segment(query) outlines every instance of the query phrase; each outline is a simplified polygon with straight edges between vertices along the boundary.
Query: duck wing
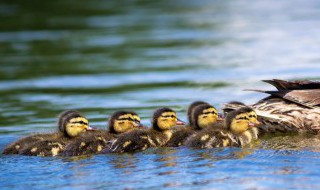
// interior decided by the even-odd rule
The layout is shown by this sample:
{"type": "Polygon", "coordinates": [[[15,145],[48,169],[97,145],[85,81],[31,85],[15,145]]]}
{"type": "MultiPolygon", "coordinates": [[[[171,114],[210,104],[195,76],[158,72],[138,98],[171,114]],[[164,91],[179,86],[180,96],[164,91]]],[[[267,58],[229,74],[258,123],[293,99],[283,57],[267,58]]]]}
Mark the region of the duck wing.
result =
{"type": "Polygon", "coordinates": [[[301,80],[292,81],[288,81],[277,79],[273,79],[269,80],[262,80],[262,81],[270,84],[277,88],[279,90],[291,90],[308,89],[320,89],[320,81],[301,80]]]}
{"type": "Polygon", "coordinates": [[[274,97],[278,97],[298,104],[304,106],[311,108],[313,108],[320,107],[320,89],[299,90],[286,90],[272,91],[268,91],[251,89],[247,91],[253,91],[265,93],[273,96],[274,97]]]}

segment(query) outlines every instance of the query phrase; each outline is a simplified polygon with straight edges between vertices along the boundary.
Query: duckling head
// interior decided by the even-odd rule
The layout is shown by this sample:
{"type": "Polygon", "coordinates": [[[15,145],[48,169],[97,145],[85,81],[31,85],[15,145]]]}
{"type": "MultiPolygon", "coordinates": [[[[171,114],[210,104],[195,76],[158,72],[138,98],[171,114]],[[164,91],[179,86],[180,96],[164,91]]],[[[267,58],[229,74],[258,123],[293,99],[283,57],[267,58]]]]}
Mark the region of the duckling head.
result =
{"type": "Polygon", "coordinates": [[[63,119],[62,128],[60,126],[60,130],[63,128],[63,130],[62,132],[67,136],[71,137],[75,137],[79,135],[81,133],[87,130],[91,130],[92,129],[89,125],[88,120],[83,116],[76,112],[73,112],[63,116],[63,119]]]}
{"type": "Polygon", "coordinates": [[[178,125],[185,125],[185,123],[178,119],[176,114],[172,109],[168,108],[162,108],[158,109],[154,112],[152,122],[152,128],[159,131],[163,131],[168,130],[172,127],[178,125]]]}
{"type": "Polygon", "coordinates": [[[202,129],[212,125],[218,120],[218,113],[216,109],[216,108],[211,105],[207,104],[202,104],[200,105],[199,105],[195,108],[193,113],[193,117],[192,117],[194,121],[192,122],[194,123],[193,127],[196,129],[202,129]]]}
{"type": "Polygon", "coordinates": [[[207,102],[201,101],[196,101],[192,103],[191,103],[188,109],[187,113],[190,126],[193,126],[194,125],[193,120],[194,122],[193,116],[193,112],[197,106],[204,104],[208,104],[209,105],[207,102]]]}
{"type": "MultiPolygon", "coordinates": [[[[230,104],[238,106],[245,106],[245,104],[241,102],[237,101],[231,101],[226,104],[230,104]]],[[[223,108],[223,115],[225,116],[230,112],[234,110],[230,108],[229,108],[223,108]]]]}
{"type": "Polygon", "coordinates": [[[63,124],[67,121],[65,120],[68,119],[68,115],[76,115],[76,114],[80,115],[81,114],[77,111],[73,110],[66,110],[59,114],[58,119],[59,117],[58,121],[57,126],[58,124],[59,131],[64,132],[65,129],[63,128],[65,128],[63,124]]]}
{"type": "Polygon", "coordinates": [[[255,125],[256,126],[262,125],[260,124],[262,123],[258,121],[258,117],[256,113],[253,109],[249,108],[250,109],[251,109],[248,113],[249,121],[255,125]]]}
{"type": "Polygon", "coordinates": [[[248,130],[249,128],[254,126],[254,124],[249,121],[249,118],[247,106],[242,108],[229,112],[225,120],[227,128],[231,130],[233,133],[238,134],[242,133],[248,130]]]}
{"type": "Polygon", "coordinates": [[[109,120],[109,129],[110,133],[118,134],[121,133],[127,132],[132,130],[135,129],[143,127],[140,123],[140,118],[136,113],[129,111],[118,111],[114,113],[113,113],[109,120]]]}

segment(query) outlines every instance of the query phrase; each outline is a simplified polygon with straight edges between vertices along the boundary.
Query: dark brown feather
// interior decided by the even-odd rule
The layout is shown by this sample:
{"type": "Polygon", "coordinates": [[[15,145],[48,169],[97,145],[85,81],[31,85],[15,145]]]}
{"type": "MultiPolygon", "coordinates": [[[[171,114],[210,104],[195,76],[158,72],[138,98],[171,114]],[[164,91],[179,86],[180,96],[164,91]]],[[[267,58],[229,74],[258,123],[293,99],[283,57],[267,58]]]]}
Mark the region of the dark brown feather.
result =
{"type": "Polygon", "coordinates": [[[254,91],[266,93],[276,97],[282,98],[289,101],[311,108],[319,107],[320,105],[320,89],[312,89],[308,90],[287,90],[271,91],[251,90],[249,91],[254,91]]]}
{"type": "Polygon", "coordinates": [[[261,80],[272,85],[278,89],[279,90],[294,90],[311,89],[320,89],[320,81],[301,80],[292,81],[288,81],[277,79],[274,79],[270,80],[261,80]]]}

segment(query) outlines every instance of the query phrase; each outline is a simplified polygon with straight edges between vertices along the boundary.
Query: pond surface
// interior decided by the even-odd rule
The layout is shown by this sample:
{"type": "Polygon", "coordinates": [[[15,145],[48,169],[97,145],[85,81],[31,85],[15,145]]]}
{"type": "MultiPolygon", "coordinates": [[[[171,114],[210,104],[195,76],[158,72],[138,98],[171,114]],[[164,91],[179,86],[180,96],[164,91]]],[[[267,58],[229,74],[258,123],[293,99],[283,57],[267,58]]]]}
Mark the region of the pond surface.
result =
{"type": "MultiPolygon", "coordinates": [[[[236,100],[251,104],[266,96],[241,90],[248,88],[273,89],[259,80],[272,78],[320,80],[320,2],[316,0],[270,1],[203,1],[128,1],[84,1],[68,0],[44,1],[36,0],[22,1],[1,0],[0,8],[0,152],[9,143],[31,133],[55,131],[56,116],[62,111],[68,109],[77,109],[88,117],[93,126],[105,128],[107,119],[113,111],[125,109],[134,110],[140,115],[144,124],[149,125],[152,113],[157,107],[167,106],[175,109],[180,117],[186,121],[186,109],[191,102],[197,100],[208,101],[219,109],[224,102],[236,100]]],[[[160,148],[134,154],[118,154],[68,158],[50,158],[0,155],[0,189],[45,189],[98,189],[102,188],[125,189],[196,189],[320,189],[320,136],[289,135],[265,136],[249,148],[234,148],[203,150],[193,150],[185,148],[160,148]]]]}

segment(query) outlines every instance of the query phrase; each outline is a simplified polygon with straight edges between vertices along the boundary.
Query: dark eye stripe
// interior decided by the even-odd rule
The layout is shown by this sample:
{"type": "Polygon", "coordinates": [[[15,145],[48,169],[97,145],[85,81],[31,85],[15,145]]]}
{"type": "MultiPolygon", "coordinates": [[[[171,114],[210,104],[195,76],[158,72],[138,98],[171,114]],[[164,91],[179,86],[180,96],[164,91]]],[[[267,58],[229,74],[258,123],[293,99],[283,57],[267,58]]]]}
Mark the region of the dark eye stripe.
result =
{"type": "Polygon", "coordinates": [[[177,118],[173,115],[170,115],[166,116],[161,116],[165,118],[171,118],[169,117],[173,118],[177,118]]]}
{"type": "Polygon", "coordinates": [[[70,122],[74,124],[80,123],[78,124],[81,124],[87,125],[89,124],[83,121],[77,121],[75,122],[70,122]]]}
{"type": "Polygon", "coordinates": [[[248,118],[246,117],[240,117],[237,119],[248,120],[248,118]]]}
{"type": "Polygon", "coordinates": [[[211,112],[206,112],[202,114],[212,114],[216,115],[217,113],[213,111],[211,112]]]}
{"type": "Polygon", "coordinates": [[[118,119],[116,120],[123,121],[134,121],[134,119],[130,118],[120,118],[122,119],[118,119]]]}

